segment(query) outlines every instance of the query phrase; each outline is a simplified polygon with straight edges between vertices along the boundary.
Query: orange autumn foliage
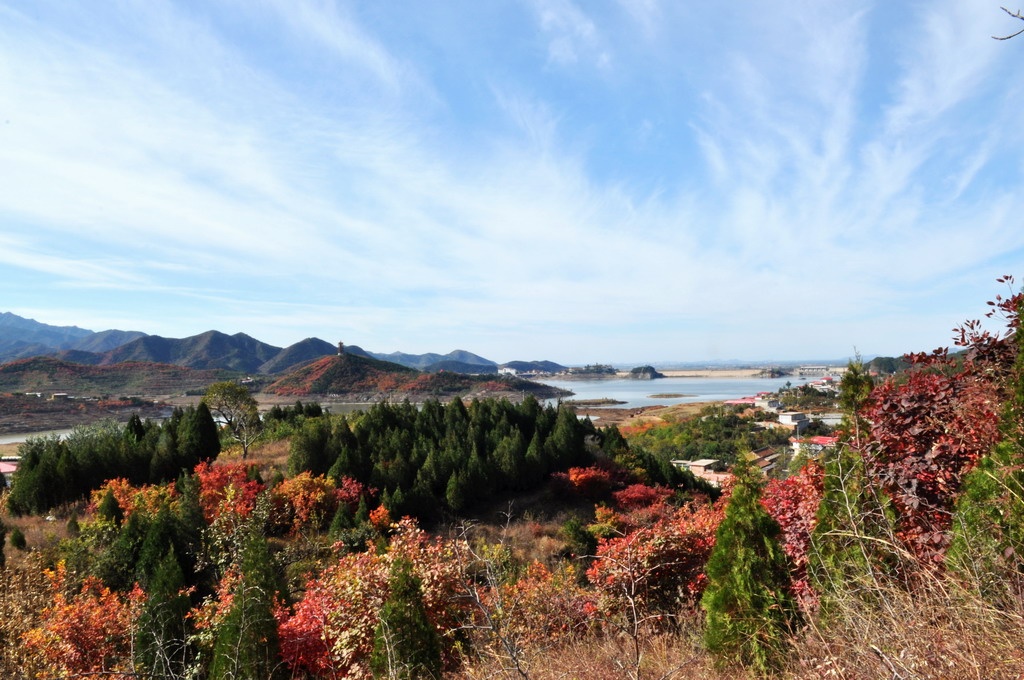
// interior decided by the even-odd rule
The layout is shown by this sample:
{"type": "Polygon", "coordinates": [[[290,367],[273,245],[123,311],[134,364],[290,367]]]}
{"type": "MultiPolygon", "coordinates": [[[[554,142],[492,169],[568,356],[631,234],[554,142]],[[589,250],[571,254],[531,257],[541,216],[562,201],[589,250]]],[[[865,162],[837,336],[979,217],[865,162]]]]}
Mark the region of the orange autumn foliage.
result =
{"type": "Polygon", "coordinates": [[[86,578],[77,593],[68,595],[68,577],[64,563],[60,562],[55,569],[46,571],[52,595],[52,604],[42,611],[40,625],[24,634],[24,642],[30,653],[40,658],[44,671],[39,678],[98,678],[132,670],[131,663],[132,635],[136,619],[146,596],[137,585],[124,596],[112,591],[94,577],[86,578]]]}

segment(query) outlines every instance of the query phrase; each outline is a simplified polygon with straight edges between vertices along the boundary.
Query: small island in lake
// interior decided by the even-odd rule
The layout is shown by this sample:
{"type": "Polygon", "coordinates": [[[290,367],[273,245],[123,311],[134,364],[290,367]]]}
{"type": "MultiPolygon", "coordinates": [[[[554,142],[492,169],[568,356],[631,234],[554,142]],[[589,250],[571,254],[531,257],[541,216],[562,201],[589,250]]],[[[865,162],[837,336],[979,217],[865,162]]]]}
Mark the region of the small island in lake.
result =
{"type": "Polygon", "coordinates": [[[627,377],[631,379],[642,380],[651,380],[665,377],[665,375],[656,370],[654,367],[648,365],[632,368],[627,377]]]}
{"type": "Polygon", "coordinates": [[[590,407],[611,406],[625,404],[627,402],[610,398],[599,398],[595,399],[583,399],[575,400],[573,399],[563,400],[562,403],[573,406],[590,407]]]}

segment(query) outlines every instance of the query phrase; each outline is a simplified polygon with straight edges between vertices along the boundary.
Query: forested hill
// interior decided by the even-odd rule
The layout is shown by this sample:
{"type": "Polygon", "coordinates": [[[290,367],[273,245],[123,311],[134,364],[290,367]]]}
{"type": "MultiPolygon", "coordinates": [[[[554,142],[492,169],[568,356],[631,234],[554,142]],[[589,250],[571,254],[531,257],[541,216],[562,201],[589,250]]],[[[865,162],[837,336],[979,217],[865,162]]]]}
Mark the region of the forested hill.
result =
{"type": "Polygon", "coordinates": [[[559,390],[526,380],[504,377],[466,375],[449,372],[425,373],[393,363],[347,353],[323,358],[293,371],[265,388],[264,392],[286,396],[319,395],[343,395],[369,398],[377,394],[446,397],[471,394],[490,395],[528,393],[542,398],[558,396],[559,390]]]}
{"type": "Polygon", "coordinates": [[[201,389],[214,382],[231,378],[234,374],[219,370],[199,370],[166,364],[143,362],[129,362],[108,366],[95,366],[78,364],[50,357],[34,357],[0,365],[0,393],[65,392],[77,395],[130,394],[161,395],[201,389]]]}

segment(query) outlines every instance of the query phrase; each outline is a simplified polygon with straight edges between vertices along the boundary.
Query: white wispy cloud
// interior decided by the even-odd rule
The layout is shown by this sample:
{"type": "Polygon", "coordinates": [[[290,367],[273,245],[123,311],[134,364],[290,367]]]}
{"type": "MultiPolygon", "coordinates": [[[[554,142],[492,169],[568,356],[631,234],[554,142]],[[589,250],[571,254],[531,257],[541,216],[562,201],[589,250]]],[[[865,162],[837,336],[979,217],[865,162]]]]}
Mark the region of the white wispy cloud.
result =
{"type": "MultiPolygon", "coordinates": [[[[382,350],[447,351],[451,342],[506,359],[546,355],[569,362],[653,353],[684,358],[691,352],[787,354],[857,344],[868,326],[873,344],[892,343],[898,351],[951,325],[924,303],[959,303],[989,284],[989,269],[1022,251],[1018,114],[1024,89],[1012,82],[1013,48],[991,40],[997,18],[976,3],[951,2],[902,8],[866,0],[841,6],[786,1],[769,13],[698,3],[679,6],[647,0],[596,5],[546,0],[504,7],[500,23],[519,32],[489,41],[464,41],[450,54],[437,36],[452,35],[452,26],[427,37],[388,7],[320,0],[224,2],[206,5],[127,3],[92,13],[76,3],[0,8],[0,220],[0,282],[29,271],[57,289],[105,287],[105,303],[90,303],[100,319],[121,319],[115,300],[159,299],[162,329],[185,323],[196,332],[223,324],[281,344],[314,334],[382,350]]],[[[11,308],[44,312],[38,294],[20,291],[11,308]]]]}
{"type": "Polygon", "coordinates": [[[600,67],[607,67],[612,58],[595,24],[580,7],[570,0],[532,0],[541,30],[548,39],[548,58],[551,63],[561,66],[573,65],[585,59],[589,60],[591,64],[600,67]]]}

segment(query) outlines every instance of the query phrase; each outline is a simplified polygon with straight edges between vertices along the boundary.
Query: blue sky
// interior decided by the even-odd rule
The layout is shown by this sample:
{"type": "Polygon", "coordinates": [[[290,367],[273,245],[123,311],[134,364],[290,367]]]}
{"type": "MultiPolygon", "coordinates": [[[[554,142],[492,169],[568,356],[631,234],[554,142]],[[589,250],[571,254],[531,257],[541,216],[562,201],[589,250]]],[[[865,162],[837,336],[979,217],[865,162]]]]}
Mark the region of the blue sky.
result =
{"type": "Polygon", "coordinates": [[[495,360],[550,359],[564,363],[842,358],[854,353],[893,355],[949,344],[952,326],[983,314],[1004,273],[1024,279],[1024,84],[1024,40],[993,41],[1023,26],[989,1],[884,1],[751,3],[563,0],[404,2],[305,0],[0,2],[0,309],[48,323],[184,337],[215,328],[284,346],[312,336],[380,351],[433,352],[467,349],[495,360]]]}

